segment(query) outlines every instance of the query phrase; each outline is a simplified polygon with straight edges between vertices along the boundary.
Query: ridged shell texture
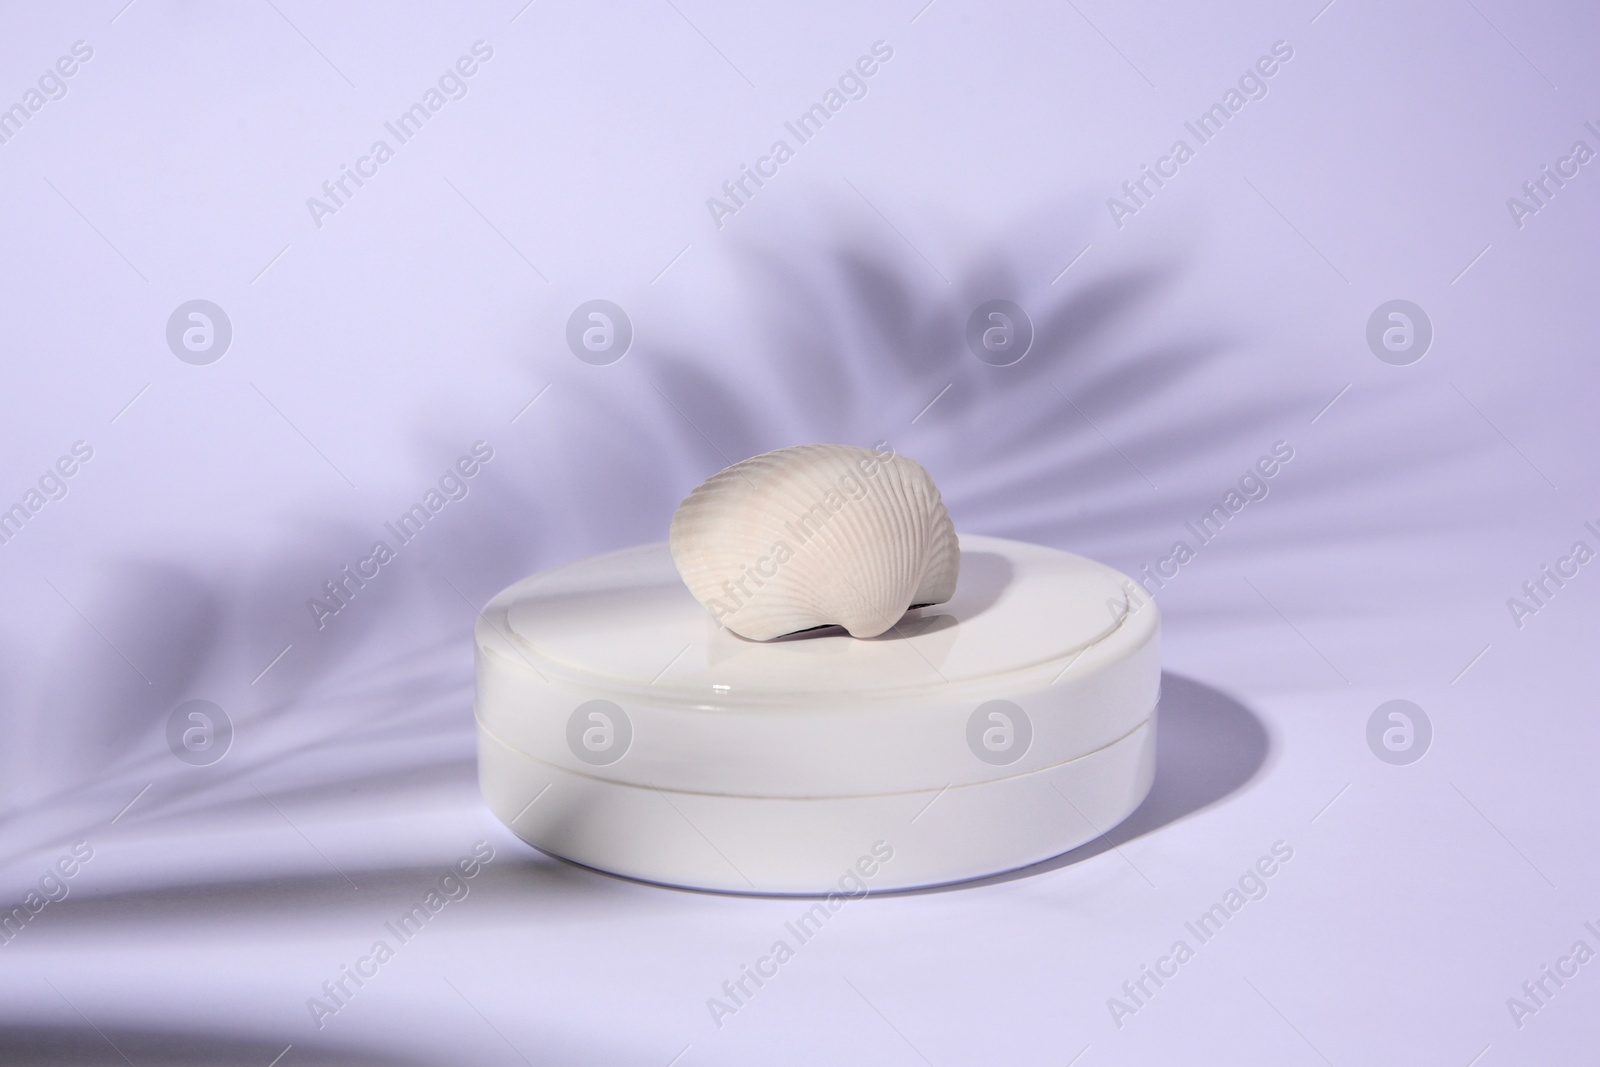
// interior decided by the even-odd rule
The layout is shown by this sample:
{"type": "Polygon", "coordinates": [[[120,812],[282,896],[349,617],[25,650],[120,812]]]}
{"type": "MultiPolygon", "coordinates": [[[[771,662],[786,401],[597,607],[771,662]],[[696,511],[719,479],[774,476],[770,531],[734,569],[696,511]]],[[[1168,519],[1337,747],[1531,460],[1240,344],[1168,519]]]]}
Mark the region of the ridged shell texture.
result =
{"type": "Polygon", "coordinates": [[[960,564],[955,529],[930,474],[916,462],[887,450],[835,444],[814,444],[784,448],[735,463],[701,484],[678,506],[668,537],[675,565],[692,594],[728,629],[750,639],[765,640],[821,626],[837,624],[859,639],[887,632],[910,607],[942,603],[954,594],[960,564]]]}

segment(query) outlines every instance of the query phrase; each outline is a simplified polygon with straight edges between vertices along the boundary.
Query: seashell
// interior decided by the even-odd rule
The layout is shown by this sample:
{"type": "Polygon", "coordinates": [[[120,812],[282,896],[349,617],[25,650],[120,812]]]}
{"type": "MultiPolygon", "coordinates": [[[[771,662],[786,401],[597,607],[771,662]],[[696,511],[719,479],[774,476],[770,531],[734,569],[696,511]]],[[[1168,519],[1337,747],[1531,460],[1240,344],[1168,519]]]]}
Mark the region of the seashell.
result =
{"type": "Polygon", "coordinates": [[[832,443],[782,448],[735,463],[702,483],[680,504],[671,523],[669,545],[676,568],[693,595],[728,629],[750,639],[765,640],[826,625],[840,625],[856,638],[874,637],[890,629],[910,608],[945,602],[954,595],[959,567],[959,549],[954,527],[930,474],[916,462],[893,452],[832,443]]]}

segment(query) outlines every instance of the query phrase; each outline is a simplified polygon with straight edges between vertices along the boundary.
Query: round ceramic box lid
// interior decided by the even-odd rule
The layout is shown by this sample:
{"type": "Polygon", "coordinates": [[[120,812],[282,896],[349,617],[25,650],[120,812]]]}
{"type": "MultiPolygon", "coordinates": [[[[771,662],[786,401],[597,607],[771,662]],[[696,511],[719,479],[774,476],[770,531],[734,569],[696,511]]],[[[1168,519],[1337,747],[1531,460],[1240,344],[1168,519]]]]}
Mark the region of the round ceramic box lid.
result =
{"type": "Polygon", "coordinates": [[[612,781],[686,791],[765,796],[870,795],[991,780],[1040,769],[1088,754],[1127,735],[1152,716],[1159,687],[1158,612],[1141,588],[1111,568],[1071,553],[997,538],[962,536],[960,580],[952,601],[913,611],[880,638],[858,639],[832,628],[757,643],[722,628],[681,583],[665,544],[647,545],[577,562],[521,581],[494,598],[478,623],[478,714],[482,727],[531,758],[612,781]]]}

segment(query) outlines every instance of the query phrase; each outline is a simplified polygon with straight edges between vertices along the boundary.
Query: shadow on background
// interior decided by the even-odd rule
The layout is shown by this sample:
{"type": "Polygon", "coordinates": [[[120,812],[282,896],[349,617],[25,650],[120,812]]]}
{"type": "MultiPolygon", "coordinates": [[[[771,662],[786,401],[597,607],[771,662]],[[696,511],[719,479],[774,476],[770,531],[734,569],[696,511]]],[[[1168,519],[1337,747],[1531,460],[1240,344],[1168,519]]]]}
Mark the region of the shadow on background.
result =
{"type": "MultiPolygon", "coordinates": [[[[263,1067],[285,1052],[286,1041],[271,1042],[252,1037],[107,1026],[100,1029],[10,1025],[0,1024],[0,1051],[9,1067],[126,1067],[130,1063],[185,1067],[263,1067]]],[[[429,1061],[367,1051],[346,1051],[298,1041],[293,1043],[292,1062],[297,1067],[419,1067],[429,1061]]]]}
{"type": "MultiPolygon", "coordinates": [[[[8,1067],[148,1067],[354,1067],[436,1067],[440,1064],[482,1063],[471,1054],[453,1050],[447,1053],[347,1047],[300,1036],[291,1043],[285,1038],[137,1026],[98,1025],[54,1026],[0,1023],[0,1061],[8,1067]]],[[[599,1047],[588,1037],[575,1042],[558,1034],[544,1037],[542,1053],[535,1053],[536,1062],[607,1065],[627,1059],[627,1049],[599,1047]]],[[[405,1034],[396,1034],[392,1043],[405,1044],[405,1034]]]]}
{"type": "MultiPolygon", "coordinates": [[[[248,875],[71,896],[42,914],[40,922],[81,933],[127,926],[218,924],[220,928],[293,921],[309,913],[324,919],[356,916],[378,936],[384,936],[380,924],[404,914],[434,888],[450,867],[444,863],[345,868],[345,876],[332,871],[290,875],[248,875]]],[[[500,923],[508,920],[543,921],[565,909],[575,913],[594,907],[613,906],[627,879],[598,878],[580,865],[549,859],[531,850],[513,855],[502,853],[471,879],[461,880],[467,895],[445,907],[453,925],[459,917],[482,916],[484,921],[500,923]],[[528,904],[537,901],[540,911],[530,913],[528,904]]]]}

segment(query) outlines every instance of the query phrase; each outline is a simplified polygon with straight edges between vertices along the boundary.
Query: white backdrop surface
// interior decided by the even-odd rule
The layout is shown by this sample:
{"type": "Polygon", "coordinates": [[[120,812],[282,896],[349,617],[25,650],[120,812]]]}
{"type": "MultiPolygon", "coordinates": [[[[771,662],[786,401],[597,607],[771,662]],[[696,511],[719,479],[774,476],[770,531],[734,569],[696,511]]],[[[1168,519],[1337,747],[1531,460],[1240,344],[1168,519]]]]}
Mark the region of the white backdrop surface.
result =
{"type": "Polygon", "coordinates": [[[1378,2],[716,5],[699,0],[422,6],[113,2],[10,7],[0,15],[1,390],[0,892],[13,917],[0,944],[0,1058],[16,1063],[473,1064],[1542,1064],[1591,1060],[1600,1034],[1600,932],[1594,652],[1600,593],[1594,366],[1600,15],[1581,3],[1378,2]],[[580,870],[527,849],[485,811],[474,783],[470,634],[477,607],[520,575],[664,535],[675,502],[727,462],[790,443],[882,440],[932,470],[960,529],[1065,547],[1150,578],[1166,622],[1161,761],[1151,801],[1108,837],[1036,868],[966,887],[852,900],[760,986],[728,994],[808,903],[667,891],[580,870]],[[979,360],[963,338],[972,309],[995,298],[1021,306],[1034,341],[1009,367],[979,360]],[[575,308],[601,298],[625,310],[632,343],[613,363],[580,360],[565,339],[575,308]],[[222,759],[177,758],[168,725],[194,699],[220,707],[233,732],[222,759]],[[493,855],[409,941],[387,927],[474,849],[493,855]],[[1410,700],[1432,726],[1391,764],[1368,739],[1368,720],[1389,700],[1410,700]],[[1188,528],[1276,447],[1293,453],[1206,544],[1188,528]],[[1411,342],[1369,345],[1369,319],[1389,300],[1410,300],[1411,342]],[[341,604],[325,592],[382,539],[395,553],[341,604]],[[443,506],[403,545],[386,527],[437,488],[443,506]],[[181,339],[194,300],[206,300],[212,335],[181,339]],[[476,446],[492,456],[470,480],[444,477],[476,446]],[[1203,940],[1189,926],[1220,902],[1230,917],[1203,940]],[[819,103],[828,117],[803,140],[789,127],[819,103]]]}

